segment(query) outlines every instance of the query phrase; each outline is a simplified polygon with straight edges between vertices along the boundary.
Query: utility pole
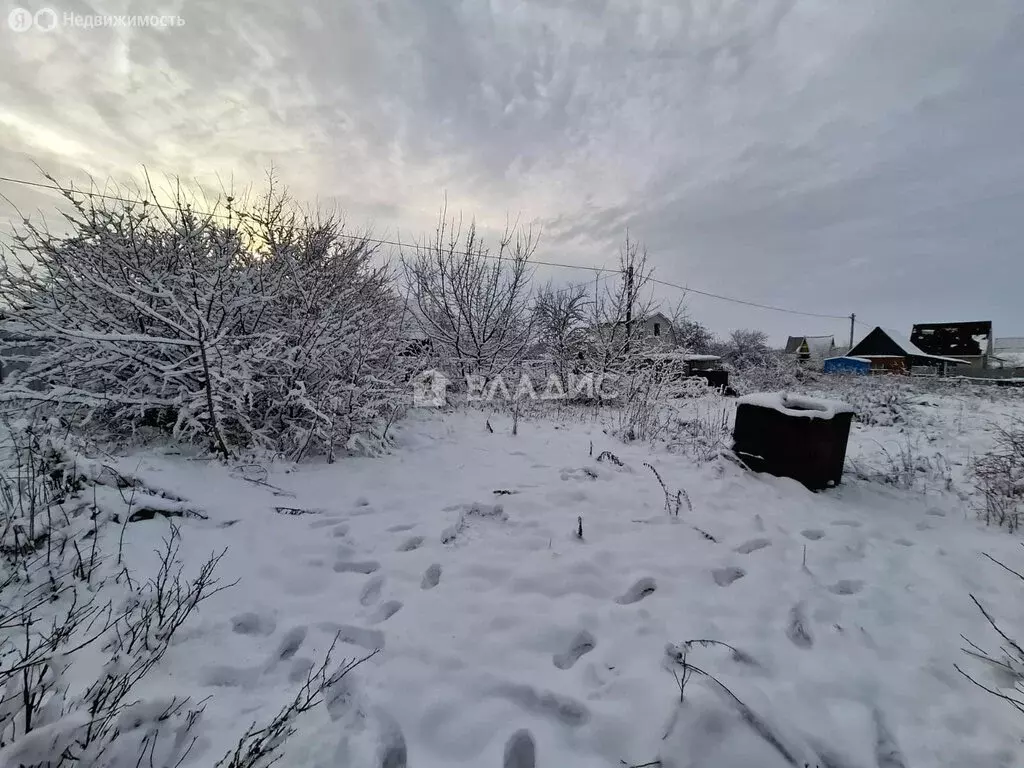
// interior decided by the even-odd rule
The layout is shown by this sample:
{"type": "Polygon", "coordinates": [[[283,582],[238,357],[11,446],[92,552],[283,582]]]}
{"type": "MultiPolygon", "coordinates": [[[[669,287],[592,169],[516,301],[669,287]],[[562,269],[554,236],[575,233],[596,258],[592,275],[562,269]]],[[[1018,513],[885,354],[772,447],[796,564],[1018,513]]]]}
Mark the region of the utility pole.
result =
{"type": "Polygon", "coordinates": [[[626,338],[625,351],[628,351],[631,338],[632,322],[633,291],[634,275],[634,268],[631,257],[627,255],[630,260],[627,264],[626,275],[626,299],[627,303],[626,310],[626,338]]]}
{"type": "Polygon", "coordinates": [[[850,318],[850,338],[848,352],[853,348],[854,342],[854,338],[856,317],[856,313],[851,313],[850,318]]]}

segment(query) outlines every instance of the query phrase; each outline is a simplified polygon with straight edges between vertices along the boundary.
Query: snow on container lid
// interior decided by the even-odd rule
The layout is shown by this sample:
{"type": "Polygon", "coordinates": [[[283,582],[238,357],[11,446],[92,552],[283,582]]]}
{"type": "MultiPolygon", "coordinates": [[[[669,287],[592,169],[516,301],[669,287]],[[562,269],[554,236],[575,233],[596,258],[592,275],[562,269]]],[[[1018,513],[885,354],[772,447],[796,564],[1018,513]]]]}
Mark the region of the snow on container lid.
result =
{"type": "Polygon", "coordinates": [[[830,419],[841,413],[854,413],[855,409],[847,404],[839,401],[815,398],[778,392],[765,392],[749,394],[738,399],[738,404],[747,404],[771,409],[790,416],[813,418],[830,419]]]}

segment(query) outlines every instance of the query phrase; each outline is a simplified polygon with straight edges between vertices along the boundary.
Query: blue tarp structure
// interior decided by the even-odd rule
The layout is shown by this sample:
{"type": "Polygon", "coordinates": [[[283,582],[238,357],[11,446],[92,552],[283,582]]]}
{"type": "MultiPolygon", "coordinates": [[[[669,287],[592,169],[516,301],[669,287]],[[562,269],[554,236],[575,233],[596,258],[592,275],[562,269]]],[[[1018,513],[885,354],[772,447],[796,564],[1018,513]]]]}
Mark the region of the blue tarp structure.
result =
{"type": "Polygon", "coordinates": [[[871,364],[869,360],[863,358],[853,357],[832,357],[824,360],[823,372],[830,373],[868,374],[871,368],[871,364]]]}

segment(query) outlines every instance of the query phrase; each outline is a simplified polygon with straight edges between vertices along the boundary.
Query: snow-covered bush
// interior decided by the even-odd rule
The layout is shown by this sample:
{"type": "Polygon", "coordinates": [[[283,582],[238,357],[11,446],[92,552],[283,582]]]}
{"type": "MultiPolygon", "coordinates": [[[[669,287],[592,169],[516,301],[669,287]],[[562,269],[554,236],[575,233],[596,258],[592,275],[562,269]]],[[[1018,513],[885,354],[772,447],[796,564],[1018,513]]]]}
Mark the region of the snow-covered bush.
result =
{"type": "Polygon", "coordinates": [[[902,427],[914,423],[917,417],[914,407],[913,399],[920,381],[901,376],[888,375],[876,376],[826,375],[822,374],[808,383],[808,388],[843,401],[854,408],[857,421],[865,425],[885,427],[902,427]]]}
{"type": "Polygon", "coordinates": [[[713,333],[700,322],[685,316],[680,312],[678,318],[673,321],[673,334],[676,345],[698,354],[715,354],[719,345],[713,333]]]}
{"type": "Polygon", "coordinates": [[[247,209],[227,203],[200,214],[180,187],[173,205],[154,208],[141,192],[125,201],[63,192],[73,211],[68,235],[57,235],[29,220],[16,235],[16,247],[0,267],[0,300],[8,306],[6,329],[30,340],[39,350],[0,392],[6,403],[43,405],[75,425],[120,438],[156,431],[182,441],[201,442],[224,456],[250,449],[272,450],[296,459],[311,451],[329,454],[359,433],[370,434],[395,413],[400,385],[394,360],[400,311],[387,268],[377,264],[375,246],[363,235],[349,235],[337,218],[302,213],[272,186],[264,198],[247,209]]]}
{"type": "Polygon", "coordinates": [[[721,346],[722,355],[728,363],[738,370],[765,366],[774,361],[775,356],[768,344],[768,337],[765,332],[754,329],[739,329],[733,331],[730,336],[721,346]]]}
{"type": "Polygon", "coordinates": [[[992,451],[974,459],[971,467],[976,489],[980,497],[978,508],[979,517],[987,523],[1005,527],[1012,532],[1018,530],[1024,511],[1024,422],[1017,421],[1008,427],[998,427],[996,435],[996,444],[992,451]]]}
{"type": "Polygon", "coordinates": [[[763,356],[758,355],[754,361],[746,360],[730,363],[733,373],[730,379],[731,386],[740,394],[747,394],[753,392],[769,392],[793,390],[800,386],[803,370],[778,354],[770,353],[763,356]]]}
{"type": "Polygon", "coordinates": [[[253,328],[270,339],[253,379],[258,383],[245,404],[252,411],[252,440],[296,459],[312,451],[333,457],[336,447],[350,445],[354,437],[381,439],[389,423],[404,409],[405,380],[416,365],[398,354],[398,337],[405,310],[394,291],[391,269],[379,262],[378,246],[365,234],[348,234],[337,217],[299,213],[284,196],[269,194],[258,209],[247,214],[245,231],[250,242],[264,244],[254,252],[265,284],[263,310],[253,328]]]}
{"type": "Polygon", "coordinates": [[[854,380],[843,390],[846,401],[856,410],[856,418],[859,422],[873,426],[898,426],[909,423],[913,417],[909,386],[893,376],[879,376],[866,379],[854,380]]]}
{"type": "Polygon", "coordinates": [[[53,516],[53,507],[83,488],[83,477],[68,455],[65,444],[68,436],[61,433],[60,422],[37,419],[23,419],[0,426],[0,539],[0,552],[15,563],[45,547],[50,548],[58,544],[62,533],[72,522],[68,515],[53,516]]]}
{"type": "Polygon", "coordinates": [[[220,557],[211,557],[192,580],[182,576],[176,528],[167,540],[155,576],[137,580],[127,567],[99,549],[104,512],[85,491],[97,482],[94,463],[80,461],[59,421],[34,419],[7,426],[0,466],[0,523],[4,531],[0,563],[0,764],[53,766],[133,766],[145,754],[162,764],[176,764],[191,746],[189,734],[203,708],[184,697],[140,701],[131,696],[136,686],[163,657],[175,634],[199,604],[218,589],[213,573],[220,557]]]}

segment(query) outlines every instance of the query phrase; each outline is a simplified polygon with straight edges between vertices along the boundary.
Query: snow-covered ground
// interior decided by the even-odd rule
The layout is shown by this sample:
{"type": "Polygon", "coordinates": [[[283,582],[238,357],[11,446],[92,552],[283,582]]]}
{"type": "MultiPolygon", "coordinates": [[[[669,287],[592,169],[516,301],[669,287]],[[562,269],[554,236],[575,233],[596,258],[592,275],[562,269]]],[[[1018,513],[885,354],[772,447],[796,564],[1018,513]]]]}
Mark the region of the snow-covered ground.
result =
{"type": "MultiPolygon", "coordinates": [[[[985,552],[1013,567],[1024,559],[1019,537],[978,523],[963,481],[966,461],[990,443],[989,424],[1024,414],[1021,398],[971,393],[920,393],[854,427],[844,485],[815,495],[792,481],[750,473],[724,458],[698,464],[688,453],[612,438],[598,419],[565,411],[555,418],[523,418],[512,436],[512,418],[495,413],[418,411],[397,428],[397,448],[388,456],[270,470],[257,484],[217,464],[149,453],[122,461],[122,469],[185,498],[210,518],[180,520],[187,558],[193,565],[226,546],[220,578],[240,583],[206,601],[145,685],[149,691],[209,698],[200,740],[185,764],[209,765],[227,751],[249,723],[269,718],[288,700],[337,635],[350,658],[381,648],[300,722],[280,764],[290,766],[378,766],[381,753],[403,741],[413,768],[500,767],[508,740],[521,728],[530,731],[541,768],[659,764],[668,768],[770,768],[774,766],[1007,768],[1024,764],[1020,715],[958,674],[953,664],[966,664],[983,682],[996,684],[964,655],[962,634],[985,647],[998,647],[970,594],[1024,635],[1020,581],[983,557],[985,552]],[[687,661],[714,676],[742,705],[712,681],[693,675],[680,706],[678,650],[695,638],[722,641],[738,650],[694,646],[687,661]],[[678,518],[666,513],[666,495],[647,462],[655,468],[671,495],[686,490],[678,518]],[[284,515],[274,507],[293,507],[311,514],[284,515]]],[[[166,519],[129,524],[125,543],[129,561],[141,562],[168,532],[166,519]]],[[[733,406],[717,400],[679,405],[708,415],[733,406]]],[[[507,765],[529,766],[520,736],[507,765]]]]}

